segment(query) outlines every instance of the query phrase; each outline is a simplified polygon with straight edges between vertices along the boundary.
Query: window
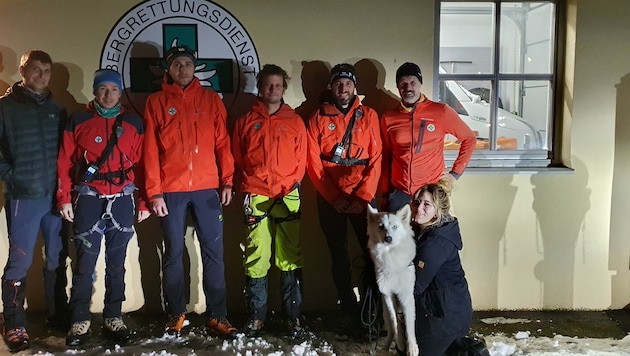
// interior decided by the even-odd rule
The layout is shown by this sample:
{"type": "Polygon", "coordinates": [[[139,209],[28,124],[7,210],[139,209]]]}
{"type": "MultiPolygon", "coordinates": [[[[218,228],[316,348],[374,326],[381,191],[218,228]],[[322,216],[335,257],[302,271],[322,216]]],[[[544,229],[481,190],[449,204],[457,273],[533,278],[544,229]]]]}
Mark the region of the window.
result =
{"type": "MultiPolygon", "coordinates": [[[[553,154],[554,103],[557,66],[557,1],[452,1],[440,0],[438,4],[437,18],[436,61],[434,91],[437,100],[446,103],[456,110],[460,116],[477,134],[477,146],[469,167],[546,167],[550,165],[553,154]]],[[[449,146],[458,148],[455,137],[446,137],[445,155],[448,162],[455,159],[456,151],[448,150],[449,146]]]]}

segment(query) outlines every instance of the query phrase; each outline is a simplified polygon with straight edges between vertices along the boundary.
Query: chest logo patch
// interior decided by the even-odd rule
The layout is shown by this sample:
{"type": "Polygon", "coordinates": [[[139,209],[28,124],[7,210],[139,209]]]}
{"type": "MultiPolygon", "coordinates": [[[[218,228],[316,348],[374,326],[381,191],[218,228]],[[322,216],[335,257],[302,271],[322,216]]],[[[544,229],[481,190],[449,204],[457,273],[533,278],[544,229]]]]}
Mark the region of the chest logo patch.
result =
{"type": "Polygon", "coordinates": [[[333,130],[337,127],[336,126],[334,123],[330,123],[328,126],[328,129],[332,131],[333,130]]]}
{"type": "Polygon", "coordinates": [[[434,130],[436,129],[434,124],[430,124],[427,126],[427,130],[430,132],[436,131],[434,130]]]}
{"type": "Polygon", "coordinates": [[[56,114],[52,113],[48,114],[48,116],[49,118],[54,120],[55,119],[57,118],[56,114]]]}
{"type": "Polygon", "coordinates": [[[171,115],[175,115],[177,112],[177,110],[173,107],[172,107],[168,109],[168,113],[171,115]]]}
{"type": "Polygon", "coordinates": [[[425,265],[424,261],[419,261],[418,263],[418,267],[422,269],[423,269],[425,265]]]}
{"type": "Polygon", "coordinates": [[[255,130],[259,130],[262,126],[263,125],[259,122],[258,122],[254,124],[254,128],[255,130]]]}
{"type": "Polygon", "coordinates": [[[103,140],[101,136],[96,136],[94,140],[95,140],[96,143],[101,143],[103,140]]]}

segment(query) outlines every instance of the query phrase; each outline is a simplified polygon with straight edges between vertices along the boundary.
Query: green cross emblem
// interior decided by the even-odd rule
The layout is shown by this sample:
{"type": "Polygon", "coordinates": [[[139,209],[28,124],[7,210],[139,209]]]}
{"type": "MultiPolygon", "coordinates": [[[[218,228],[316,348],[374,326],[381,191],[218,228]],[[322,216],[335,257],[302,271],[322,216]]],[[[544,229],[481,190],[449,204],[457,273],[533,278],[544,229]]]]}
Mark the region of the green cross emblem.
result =
{"type": "MultiPolygon", "coordinates": [[[[130,89],[132,93],[152,93],[161,89],[161,84],[164,73],[167,71],[167,63],[161,58],[130,57],[130,78],[131,84],[130,89]]],[[[234,85],[232,76],[233,70],[233,63],[232,59],[209,58],[201,58],[197,55],[195,74],[201,81],[202,86],[210,88],[217,92],[230,94],[234,92],[234,85]]],[[[162,27],[163,38],[162,45],[163,49],[162,53],[166,53],[170,48],[176,45],[186,45],[196,53],[199,53],[198,41],[199,43],[198,33],[196,24],[164,24],[162,27]]]]}

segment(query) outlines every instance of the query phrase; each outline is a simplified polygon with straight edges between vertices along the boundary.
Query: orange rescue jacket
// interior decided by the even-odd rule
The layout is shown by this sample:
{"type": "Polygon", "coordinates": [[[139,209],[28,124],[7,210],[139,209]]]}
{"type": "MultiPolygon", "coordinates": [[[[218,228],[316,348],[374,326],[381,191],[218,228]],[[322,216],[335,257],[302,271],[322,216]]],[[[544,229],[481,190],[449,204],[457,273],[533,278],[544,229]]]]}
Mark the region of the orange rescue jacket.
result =
{"type": "Polygon", "coordinates": [[[458,156],[451,171],[459,175],[463,173],[474,151],[476,143],[476,137],[474,133],[452,108],[445,104],[426,99],[418,103],[410,113],[401,104],[396,110],[385,113],[381,120],[381,130],[383,141],[383,166],[380,186],[383,193],[390,193],[396,188],[412,196],[424,184],[437,182],[444,172],[445,168],[444,155],[444,139],[446,134],[451,134],[457,138],[461,144],[458,156]]]}
{"type": "Polygon", "coordinates": [[[224,104],[216,92],[203,88],[196,77],[185,89],[175,83],[168,83],[165,75],[161,91],[153,94],[147,99],[145,110],[145,136],[142,161],[144,168],[146,195],[151,202],[166,192],[186,192],[205,189],[216,189],[221,185],[231,187],[234,171],[234,162],[230,147],[230,140],[226,127],[227,114],[224,104]]]}
{"type": "Polygon", "coordinates": [[[348,113],[343,115],[334,104],[324,103],[311,117],[308,124],[308,161],[307,172],[316,189],[332,205],[338,197],[342,196],[359,198],[366,202],[370,202],[375,196],[381,171],[381,154],[382,146],[377,114],[374,110],[361,104],[357,96],[348,113]],[[361,161],[365,164],[346,165],[330,162],[337,144],[341,143],[347,128],[354,115],[360,113],[352,130],[350,143],[343,153],[343,158],[361,161]]]}
{"type": "Polygon", "coordinates": [[[300,183],[304,176],[306,167],[306,129],[302,119],[288,104],[282,104],[277,112],[270,115],[267,110],[265,105],[261,100],[257,100],[249,112],[237,120],[233,134],[232,147],[236,168],[242,179],[241,191],[273,198],[280,198],[286,196],[300,183]]]}

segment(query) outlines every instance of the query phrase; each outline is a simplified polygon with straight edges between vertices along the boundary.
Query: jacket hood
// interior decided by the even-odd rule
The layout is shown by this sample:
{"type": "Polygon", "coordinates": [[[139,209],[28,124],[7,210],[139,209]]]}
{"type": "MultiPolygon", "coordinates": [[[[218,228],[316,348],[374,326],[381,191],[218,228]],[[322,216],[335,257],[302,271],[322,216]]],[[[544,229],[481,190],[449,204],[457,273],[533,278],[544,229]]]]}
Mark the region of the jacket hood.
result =
{"type": "MultiPolygon", "coordinates": [[[[336,116],[341,114],[340,110],[335,106],[334,101],[332,102],[326,102],[321,105],[320,113],[325,116],[336,116]]],[[[359,97],[356,94],[348,112],[353,111],[360,106],[361,106],[361,102],[359,97]]]]}
{"type": "MultiPolygon", "coordinates": [[[[265,117],[270,117],[266,107],[262,99],[258,98],[253,104],[251,110],[260,116],[265,117]]],[[[283,101],[280,107],[277,112],[273,113],[273,115],[281,117],[293,117],[294,112],[292,108],[283,101]]]]}
{"type": "Polygon", "coordinates": [[[180,97],[187,93],[192,92],[202,87],[201,86],[199,79],[195,76],[190,84],[183,89],[179,84],[171,81],[168,73],[164,75],[162,86],[162,90],[169,95],[180,97]]]}
{"type": "MultiPolygon", "coordinates": [[[[416,107],[415,111],[419,110],[420,107],[432,104],[433,103],[435,103],[423,94],[421,94],[421,98],[419,100],[415,105],[416,107]]],[[[408,108],[404,105],[402,101],[399,101],[399,103],[396,108],[396,111],[403,113],[407,113],[409,112],[408,108]]]]}
{"type": "Polygon", "coordinates": [[[458,220],[455,218],[454,220],[444,224],[443,226],[432,228],[435,229],[434,236],[437,238],[441,238],[446,240],[450,242],[460,251],[463,247],[463,243],[459,227],[458,220]]]}

